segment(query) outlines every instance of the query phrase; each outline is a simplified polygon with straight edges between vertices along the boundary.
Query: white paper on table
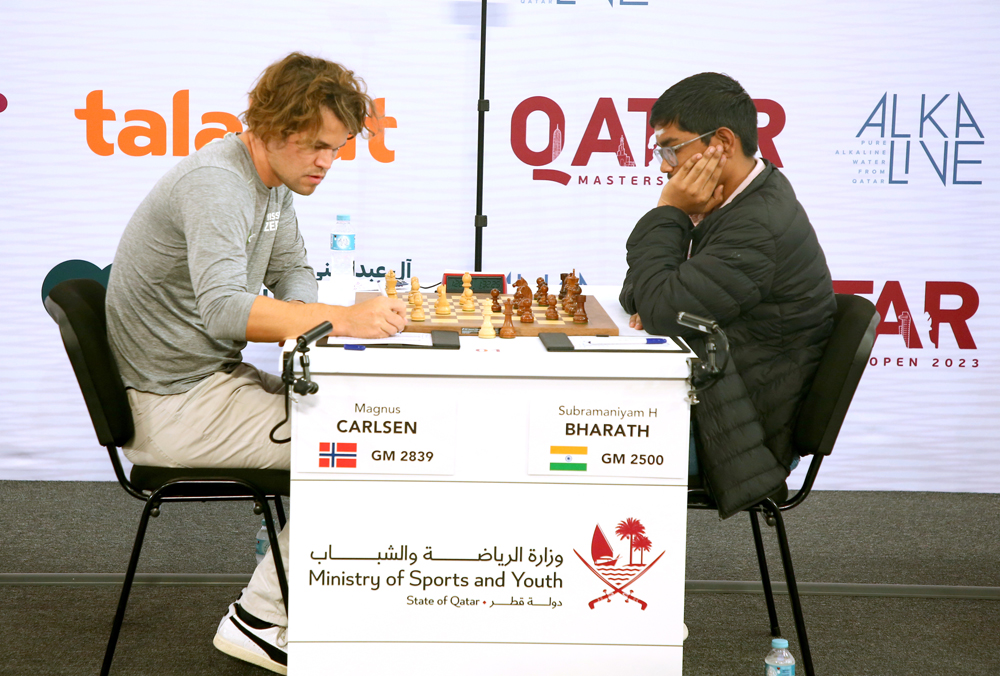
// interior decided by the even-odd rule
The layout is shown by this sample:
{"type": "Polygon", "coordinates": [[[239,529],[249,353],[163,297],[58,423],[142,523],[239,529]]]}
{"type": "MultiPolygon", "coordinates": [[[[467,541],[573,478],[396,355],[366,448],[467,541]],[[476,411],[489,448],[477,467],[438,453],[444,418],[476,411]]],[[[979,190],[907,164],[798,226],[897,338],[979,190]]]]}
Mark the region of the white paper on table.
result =
{"type": "Polygon", "coordinates": [[[614,336],[605,338],[592,336],[569,336],[569,340],[573,345],[575,350],[582,351],[593,351],[606,350],[619,351],[624,350],[678,352],[687,351],[687,347],[680,339],[673,337],[665,337],[667,342],[658,344],[647,344],[647,337],[639,336],[630,337],[614,336]]]}
{"type": "Polygon", "coordinates": [[[372,339],[364,339],[358,338],[329,336],[326,347],[341,347],[345,345],[400,345],[423,346],[429,347],[433,346],[433,336],[428,333],[401,333],[386,338],[372,339]]]}

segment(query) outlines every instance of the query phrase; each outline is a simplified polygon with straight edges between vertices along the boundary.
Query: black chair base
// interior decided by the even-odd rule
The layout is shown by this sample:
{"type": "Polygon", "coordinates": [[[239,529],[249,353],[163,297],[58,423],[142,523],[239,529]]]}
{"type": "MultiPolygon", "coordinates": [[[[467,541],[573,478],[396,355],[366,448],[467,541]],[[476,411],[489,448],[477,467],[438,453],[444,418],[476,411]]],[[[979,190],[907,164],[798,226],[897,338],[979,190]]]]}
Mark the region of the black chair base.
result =
{"type": "MultiPolygon", "coordinates": [[[[757,513],[763,513],[768,524],[775,527],[784,572],[790,598],[795,626],[802,658],[801,662],[806,676],[814,676],[811,653],[788,541],[781,511],[786,508],[787,502],[778,503],[768,498],[748,509],[769,618],[771,635],[777,637],[781,635],[759,522],[757,513]]],[[[717,510],[716,506],[709,495],[701,490],[688,490],[688,509],[717,510]]],[[[787,486],[783,492],[787,497],[787,486]]]]}
{"type": "Polygon", "coordinates": [[[197,470],[135,466],[131,474],[134,489],[147,484],[153,477],[162,478],[175,475],[145,495],[145,501],[101,670],[101,676],[109,674],[150,517],[158,517],[162,503],[249,500],[254,501],[254,514],[263,514],[270,545],[270,551],[274,561],[284,604],[288,609],[288,594],[287,579],[280,553],[275,525],[267,498],[274,499],[280,527],[285,526],[285,516],[281,495],[288,493],[289,473],[271,470],[241,470],[239,478],[219,474],[219,470],[197,470]],[[259,484],[273,490],[261,489],[257,484],[248,482],[253,478],[260,478],[259,484]],[[196,478],[191,474],[201,474],[202,478],[196,478]]]}
{"type": "Polygon", "coordinates": [[[289,494],[290,475],[288,471],[220,468],[187,469],[135,466],[129,479],[125,476],[118,450],[134,436],[134,425],[126,390],[108,341],[104,287],[94,279],[66,280],[52,288],[44,301],[46,309],[59,326],[61,337],[92,421],[99,443],[106,448],[119,483],[127,493],[145,503],[102,667],[102,676],[109,672],[149,519],[158,516],[162,504],[172,502],[248,500],[254,502],[254,512],[263,515],[286,609],[288,602],[287,578],[281,559],[276,530],[267,500],[274,500],[280,523],[284,527],[285,515],[280,496],[289,494]]]}

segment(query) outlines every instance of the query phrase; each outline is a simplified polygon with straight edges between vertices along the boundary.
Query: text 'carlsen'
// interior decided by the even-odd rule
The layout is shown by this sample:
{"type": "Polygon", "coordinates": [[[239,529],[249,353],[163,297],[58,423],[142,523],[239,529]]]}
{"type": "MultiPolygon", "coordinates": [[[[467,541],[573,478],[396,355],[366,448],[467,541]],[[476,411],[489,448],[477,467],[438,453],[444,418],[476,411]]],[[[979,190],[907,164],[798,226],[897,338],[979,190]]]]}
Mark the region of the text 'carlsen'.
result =
{"type": "Polygon", "coordinates": [[[350,433],[355,432],[360,433],[383,434],[417,434],[417,423],[408,421],[394,421],[384,420],[380,421],[364,420],[339,420],[336,425],[336,429],[340,432],[345,433],[350,433]]]}
{"type": "Polygon", "coordinates": [[[629,425],[597,424],[582,424],[566,423],[565,432],[567,436],[634,437],[649,437],[649,426],[645,425],[627,424],[629,425]]]}

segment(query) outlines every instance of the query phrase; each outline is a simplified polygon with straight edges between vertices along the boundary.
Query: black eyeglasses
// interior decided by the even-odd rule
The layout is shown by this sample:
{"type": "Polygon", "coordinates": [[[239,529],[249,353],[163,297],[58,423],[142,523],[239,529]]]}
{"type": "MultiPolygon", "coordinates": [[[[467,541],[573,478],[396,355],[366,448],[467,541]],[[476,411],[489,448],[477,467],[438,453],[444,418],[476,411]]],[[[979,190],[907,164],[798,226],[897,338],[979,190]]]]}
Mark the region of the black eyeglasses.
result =
{"type": "Polygon", "coordinates": [[[715,134],[720,128],[699,136],[695,138],[673,146],[658,146],[653,149],[653,155],[658,158],[661,162],[665,162],[672,167],[677,167],[678,161],[676,151],[689,144],[701,139],[715,134]]]}

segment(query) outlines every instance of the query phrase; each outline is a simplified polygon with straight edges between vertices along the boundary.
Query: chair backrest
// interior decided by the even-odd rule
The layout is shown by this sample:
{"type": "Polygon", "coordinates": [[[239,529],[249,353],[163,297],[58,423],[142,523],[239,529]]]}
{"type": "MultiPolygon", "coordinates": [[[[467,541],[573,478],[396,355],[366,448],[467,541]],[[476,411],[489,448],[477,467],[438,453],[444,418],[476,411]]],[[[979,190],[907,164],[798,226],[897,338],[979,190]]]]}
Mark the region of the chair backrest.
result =
{"type": "Polygon", "coordinates": [[[819,364],[814,380],[798,414],[793,439],[795,449],[799,455],[830,455],[874,345],[876,328],[880,318],[872,302],[860,296],[836,294],[837,307],[833,331],[819,364]]]}
{"type": "Polygon", "coordinates": [[[120,447],[133,436],[134,428],[126,391],[108,341],[105,308],[105,288],[97,281],[90,279],[75,279],[62,282],[52,288],[44,303],[47,310],[59,326],[63,342],[80,387],[99,441],[102,445],[120,447]]]}

